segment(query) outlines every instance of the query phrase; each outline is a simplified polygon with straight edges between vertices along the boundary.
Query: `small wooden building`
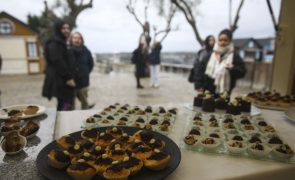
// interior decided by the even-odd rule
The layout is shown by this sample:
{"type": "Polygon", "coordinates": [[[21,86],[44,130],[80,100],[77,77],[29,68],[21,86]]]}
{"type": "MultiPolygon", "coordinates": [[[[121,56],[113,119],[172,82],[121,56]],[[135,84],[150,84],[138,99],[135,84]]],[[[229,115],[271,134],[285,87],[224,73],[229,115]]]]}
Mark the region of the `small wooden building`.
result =
{"type": "Polygon", "coordinates": [[[41,47],[38,41],[38,34],[33,30],[26,24],[9,14],[5,12],[0,12],[0,54],[2,58],[2,67],[1,74],[37,74],[43,71],[44,62],[41,53],[41,47]]]}

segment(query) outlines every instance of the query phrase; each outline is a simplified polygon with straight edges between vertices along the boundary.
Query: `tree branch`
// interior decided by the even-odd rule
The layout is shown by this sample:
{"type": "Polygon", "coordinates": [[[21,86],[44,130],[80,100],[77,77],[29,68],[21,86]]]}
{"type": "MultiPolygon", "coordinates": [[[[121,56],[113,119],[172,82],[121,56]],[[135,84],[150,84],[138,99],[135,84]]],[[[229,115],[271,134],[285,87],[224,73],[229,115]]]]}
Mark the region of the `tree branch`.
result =
{"type": "Polygon", "coordinates": [[[196,39],[198,43],[199,43],[202,47],[204,43],[202,39],[203,38],[201,38],[197,28],[195,19],[193,15],[190,7],[185,1],[186,0],[171,0],[171,2],[175,4],[185,16],[186,19],[192,28],[194,32],[195,36],[196,39]]]}
{"type": "Polygon", "coordinates": [[[141,22],[136,14],[133,6],[132,5],[132,0],[129,0],[129,2],[126,6],[127,9],[130,14],[132,14],[135,19],[140,25],[143,29],[144,28],[144,24],[141,22]]]}
{"type": "Polygon", "coordinates": [[[69,23],[72,27],[76,27],[76,20],[79,14],[83,11],[88,8],[91,8],[93,3],[93,0],[91,0],[87,3],[86,4],[81,4],[82,3],[83,3],[83,0],[82,0],[80,4],[80,5],[76,5],[75,2],[75,0],[67,0],[68,5],[70,8],[70,12],[68,16],[69,17],[66,17],[69,22],[69,23]]]}
{"type": "Polygon", "coordinates": [[[240,4],[237,11],[235,18],[234,23],[230,28],[233,33],[238,27],[237,24],[240,17],[239,14],[240,16],[240,12],[244,2],[244,0],[241,0],[240,4]]]}
{"type": "Polygon", "coordinates": [[[278,24],[276,22],[273,11],[271,4],[269,0],[267,0],[268,9],[269,9],[273,24],[276,31],[277,33],[278,29],[278,24]]]}
{"type": "Polygon", "coordinates": [[[158,41],[162,43],[164,40],[168,35],[171,31],[175,31],[178,30],[178,27],[173,29],[171,29],[171,26],[172,20],[176,12],[176,7],[171,3],[170,5],[169,12],[166,18],[166,28],[164,30],[156,31],[156,29],[154,29],[155,33],[154,36],[154,40],[156,40],[156,37],[161,34],[164,33],[165,33],[162,37],[160,41],[158,41]]]}

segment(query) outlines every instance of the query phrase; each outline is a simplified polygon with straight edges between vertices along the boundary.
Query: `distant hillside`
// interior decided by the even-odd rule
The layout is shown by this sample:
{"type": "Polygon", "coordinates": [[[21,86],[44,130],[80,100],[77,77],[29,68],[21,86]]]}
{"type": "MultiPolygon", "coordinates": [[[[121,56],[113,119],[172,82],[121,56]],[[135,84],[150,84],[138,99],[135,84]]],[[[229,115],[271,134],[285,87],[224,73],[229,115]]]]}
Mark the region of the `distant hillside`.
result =
{"type": "MultiPolygon", "coordinates": [[[[164,63],[179,64],[183,64],[192,65],[195,59],[196,53],[192,52],[179,52],[175,53],[171,52],[163,52],[165,53],[161,53],[161,61],[164,63]]],[[[97,52],[96,57],[97,62],[111,63],[112,62],[131,63],[131,53],[98,53],[97,52]]]]}

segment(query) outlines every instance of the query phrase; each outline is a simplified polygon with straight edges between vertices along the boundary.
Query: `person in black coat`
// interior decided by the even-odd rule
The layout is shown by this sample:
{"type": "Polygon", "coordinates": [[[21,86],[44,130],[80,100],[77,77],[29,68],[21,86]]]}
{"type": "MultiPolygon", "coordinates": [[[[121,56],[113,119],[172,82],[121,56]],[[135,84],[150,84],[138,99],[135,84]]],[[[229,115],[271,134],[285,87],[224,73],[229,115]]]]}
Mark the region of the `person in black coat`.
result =
{"type": "Polygon", "coordinates": [[[76,62],[77,75],[75,76],[76,88],[76,96],[79,100],[81,103],[81,109],[88,109],[93,108],[94,104],[89,105],[88,100],[88,94],[90,74],[92,70],[94,65],[93,60],[91,53],[88,49],[84,44],[84,40],[82,35],[78,32],[75,32],[71,35],[70,40],[70,49],[72,52],[74,60],[72,61],[76,62]]]}
{"type": "Polygon", "coordinates": [[[245,76],[246,72],[245,64],[239,55],[234,51],[234,47],[232,41],[232,32],[227,29],[220,31],[218,38],[218,42],[214,47],[212,52],[209,58],[205,58],[201,66],[198,70],[197,74],[203,74],[202,79],[197,83],[199,83],[197,88],[200,88],[204,90],[208,90],[212,93],[216,94],[216,93],[220,94],[226,91],[230,94],[236,85],[236,81],[241,78],[245,76]]]}
{"type": "Polygon", "coordinates": [[[58,111],[64,110],[65,111],[74,109],[74,92],[76,84],[74,80],[75,74],[75,63],[71,61],[70,55],[68,50],[66,41],[70,34],[70,28],[69,24],[62,20],[58,20],[54,25],[53,30],[54,34],[52,38],[47,41],[44,48],[44,56],[46,60],[45,78],[42,91],[42,96],[48,98],[50,101],[52,97],[56,97],[58,102],[57,107],[58,111]]]}
{"type": "Polygon", "coordinates": [[[207,64],[212,53],[215,42],[215,39],[213,35],[208,35],[210,36],[207,36],[204,42],[204,47],[200,50],[198,51],[196,59],[194,63],[194,87],[197,92],[200,91],[202,92],[205,89],[209,90],[210,89],[206,86],[205,77],[205,72],[207,64]]]}
{"type": "Polygon", "coordinates": [[[134,50],[132,54],[132,58],[131,60],[134,65],[135,63],[135,75],[137,83],[137,88],[140,89],[145,88],[141,85],[140,81],[140,77],[141,78],[145,76],[145,64],[144,59],[143,44],[140,43],[137,49],[134,50]]]}

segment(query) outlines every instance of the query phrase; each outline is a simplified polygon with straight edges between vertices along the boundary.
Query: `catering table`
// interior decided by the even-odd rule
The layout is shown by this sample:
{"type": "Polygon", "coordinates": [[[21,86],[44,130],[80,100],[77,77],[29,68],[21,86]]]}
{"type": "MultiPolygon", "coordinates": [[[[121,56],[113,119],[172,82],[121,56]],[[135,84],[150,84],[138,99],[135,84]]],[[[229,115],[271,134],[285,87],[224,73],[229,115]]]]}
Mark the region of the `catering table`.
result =
{"type": "Polygon", "coordinates": [[[38,173],[35,161],[41,149],[53,140],[56,118],[56,109],[47,109],[44,115],[38,117],[27,119],[30,120],[38,120],[40,123],[40,128],[36,136],[29,140],[28,141],[27,145],[21,153],[13,156],[9,156],[5,154],[0,147],[0,180],[9,180],[16,179],[14,180],[25,179],[45,179],[42,175],[38,173]]]}
{"type": "MultiPolygon", "coordinates": [[[[295,164],[287,164],[276,162],[234,157],[229,156],[215,155],[182,150],[182,158],[179,167],[169,176],[165,179],[172,180],[184,180],[207,179],[295,179],[295,164]]],[[[82,121],[95,113],[99,112],[99,110],[71,111],[69,112],[58,112],[56,117],[56,111],[53,109],[48,109],[45,116],[40,117],[41,128],[36,137],[29,141],[28,145],[21,154],[14,156],[7,156],[0,148],[0,180],[23,179],[44,179],[38,172],[35,163],[36,157],[41,149],[53,140],[70,133],[81,130],[82,121]]],[[[284,117],[283,112],[266,110],[261,110],[262,114],[265,118],[267,122],[271,123],[275,128],[280,136],[295,150],[295,123],[288,120],[284,117]]],[[[174,106],[179,109],[178,117],[169,136],[175,143],[179,145],[183,137],[183,131],[187,123],[188,117],[192,112],[183,105],[174,106]]]]}
{"type": "MultiPolygon", "coordinates": [[[[286,164],[277,162],[265,161],[244,158],[207,154],[182,150],[182,158],[179,167],[166,179],[173,180],[178,180],[182,179],[186,180],[205,179],[295,179],[295,164],[286,164]]],[[[55,139],[70,133],[81,130],[82,121],[95,113],[99,112],[99,110],[87,110],[85,111],[59,112],[57,118],[55,134],[55,139]]],[[[281,138],[285,140],[290,145],[292,149],[295,149],[295,123],[290,121],[285,118],[283,112],[279,111],[261,110],[263,117],[265,117],[266,121],[272,124],[278,132],[281,138]]],[[[185,127],[187,119],[188,120],[187,116],[192,112],[184,107],[184,105],[175,106],[179,109],[179,115],[169,136],[178,146],[183,137],[183,130],[185,127]]]]}

